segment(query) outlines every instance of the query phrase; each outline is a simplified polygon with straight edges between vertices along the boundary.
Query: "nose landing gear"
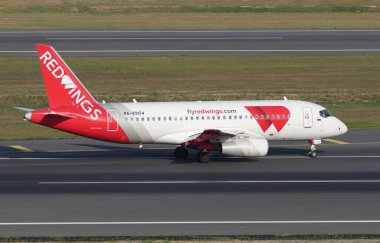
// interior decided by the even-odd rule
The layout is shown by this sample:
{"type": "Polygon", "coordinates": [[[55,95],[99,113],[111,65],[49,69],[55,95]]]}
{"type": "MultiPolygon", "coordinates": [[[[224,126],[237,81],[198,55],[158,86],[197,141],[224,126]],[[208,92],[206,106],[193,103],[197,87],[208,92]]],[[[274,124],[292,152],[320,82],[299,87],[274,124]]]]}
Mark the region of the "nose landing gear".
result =
{"type": "Polygon", "coordinates": [[[313,139],[309,141],[310,147],[310,152],[308,153],[309,157],[314,158],[316,158],[318,154],[316,147],[316,144],[321,144],[321,140],[319,139],[313,139]]]}

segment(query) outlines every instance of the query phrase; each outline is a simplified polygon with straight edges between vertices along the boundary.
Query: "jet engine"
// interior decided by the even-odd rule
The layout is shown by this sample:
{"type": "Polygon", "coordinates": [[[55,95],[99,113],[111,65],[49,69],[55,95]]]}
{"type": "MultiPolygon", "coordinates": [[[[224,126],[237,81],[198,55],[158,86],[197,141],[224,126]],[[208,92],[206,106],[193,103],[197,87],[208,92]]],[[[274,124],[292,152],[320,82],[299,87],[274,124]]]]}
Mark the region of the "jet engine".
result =
{"type": "Polygon", "coordinates": [[[247,138],[239,138],[231,139],[221,144],[220,151],[222,154],[235,156],[248,157],[253,157],[264,156],[267,154],[269,146],[268,147],[268,142],[265,137],[249,137],[247,138]]]}

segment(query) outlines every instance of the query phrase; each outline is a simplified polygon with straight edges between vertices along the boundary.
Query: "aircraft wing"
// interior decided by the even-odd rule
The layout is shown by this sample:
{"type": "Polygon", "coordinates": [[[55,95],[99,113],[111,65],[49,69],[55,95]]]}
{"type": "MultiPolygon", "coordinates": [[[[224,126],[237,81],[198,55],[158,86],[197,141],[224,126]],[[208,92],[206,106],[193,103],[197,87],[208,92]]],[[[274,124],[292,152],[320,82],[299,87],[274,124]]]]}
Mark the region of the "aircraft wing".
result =
{"type": "Polygon", "coordinates": [[[229,129],[207,129],[200,133],[197,133],[193,135],[188,137],[185,141],[184,144],[188,146],[205,142],[213,144],[218,144],[240,134],[244,134],[245,132],[244,131],[229,129]]]}
{"type": "Polygon", "coordinates": [[[189,138],[183,145],[186,147],[200,150],[201,151],[206,151],[219,150],[221,153],[234,156],[243,156],[250,157],[263,156],[267,154],[268,150],[268,143],[266,139],[263,135],[256,133],[248,131],[240,130],[223,129],[219,130],[215,129],[211,129],[209,130],[205,130],[202,132],[189,137],[189,138]]]}

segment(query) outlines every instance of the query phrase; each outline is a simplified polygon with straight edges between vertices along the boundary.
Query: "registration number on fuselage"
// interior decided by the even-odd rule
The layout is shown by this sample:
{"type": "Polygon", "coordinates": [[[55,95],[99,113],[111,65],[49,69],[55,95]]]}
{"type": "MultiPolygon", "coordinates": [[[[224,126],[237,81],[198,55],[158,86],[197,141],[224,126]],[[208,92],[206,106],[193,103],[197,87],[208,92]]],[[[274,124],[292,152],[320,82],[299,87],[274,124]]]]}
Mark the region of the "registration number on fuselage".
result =
{"type": "Polygon", "coordinates": [[[145,112],[143,111],[128,111],[123,113],[125,114],[123,115],[145,115],[145,112]]]}

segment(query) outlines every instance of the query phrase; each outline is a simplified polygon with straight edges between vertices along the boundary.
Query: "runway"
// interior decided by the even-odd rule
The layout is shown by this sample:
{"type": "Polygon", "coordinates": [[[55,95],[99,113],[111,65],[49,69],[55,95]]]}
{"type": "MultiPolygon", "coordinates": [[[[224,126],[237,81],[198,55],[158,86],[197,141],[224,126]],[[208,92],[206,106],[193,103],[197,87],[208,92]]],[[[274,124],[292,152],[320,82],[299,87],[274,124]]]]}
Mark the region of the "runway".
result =
{"type": "Polygon", "coordinates": [[[258,55],[262,56],[281,55],[357,55],[380,54],[380,30],[281,30],[251,31],[247,30],[211,31],[0,31],[0,56],[36,56],[34,44],[39,43],[44,43],[52,45],[64,56],[116,57],[133,56],[145,56],[214,55],[241,55],[245,56],[258,55]]]}
{"type": "Polygon", "coordinates": [[[173,146],[159,145],[146,145],[140,149],[135,145],[112,144],[85,139],[26,141],[0,141],[0,236],[99,236],[116,235],[141,236],[196,235],[200,236],[223,235],[310,234],[380,234],[380,130],[363,131],[352,131],[332,142],[325,142],[317,148],[320,152],[318,159],[311,159],[305,156],[309,146],[304,142],[273,142],[268,157],[254,159],[214,156],[212,162],[205,164],[195,163],[194,152],[186,162],[173,159],[173,146]]]}

